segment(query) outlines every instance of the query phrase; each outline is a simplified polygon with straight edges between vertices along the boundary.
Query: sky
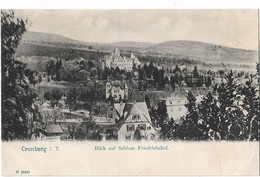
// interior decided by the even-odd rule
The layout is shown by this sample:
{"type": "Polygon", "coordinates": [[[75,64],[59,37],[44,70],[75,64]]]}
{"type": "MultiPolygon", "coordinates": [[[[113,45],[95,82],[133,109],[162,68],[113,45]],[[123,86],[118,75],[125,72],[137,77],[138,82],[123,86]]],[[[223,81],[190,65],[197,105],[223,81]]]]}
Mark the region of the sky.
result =
{"type": "Polygon", "coordinates": [[[199,41],[237,48],[256,50],[258,49],[258,14],[257,10],[15,10],[16,16],[29,20],[30,24],[27,30],[32,31],[52,33],[63,35],[84,42],[94,42],[107,43],[123,41],[129,41],[146,42],[159,43],[172,40],[182,40],[199,41]]]}

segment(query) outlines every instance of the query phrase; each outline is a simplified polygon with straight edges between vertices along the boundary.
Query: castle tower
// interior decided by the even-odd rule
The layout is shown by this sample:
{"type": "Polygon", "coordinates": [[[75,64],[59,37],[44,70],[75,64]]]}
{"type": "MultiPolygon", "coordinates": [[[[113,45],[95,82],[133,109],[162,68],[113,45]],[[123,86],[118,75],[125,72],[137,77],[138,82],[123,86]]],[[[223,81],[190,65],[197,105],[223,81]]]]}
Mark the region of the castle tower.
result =
{"type": "Polygon", "coordinates": [[[117,47],[115,47],[114,52],[114,54],[118,54],[119,56],[120,53],[117,47]]]}
{"type": "Polygon", "coordinates": [[[131,51],[131,58],[134,59],[135,57],[135,56],[131,51]]]}
{"type": "Polygon", "coordinates": [[[109,98],[110,94],[110,89],[111,91],[112,86],[110,81],[107,81],[106,86],[106,99],[109,98]]]}
{"type": "Polygon", "coordinates": [[[127,83],[125,83],[124,90],[124,96],[125,98],[123,99],[127,99],[128,97],[128,88],[127,83]]]}

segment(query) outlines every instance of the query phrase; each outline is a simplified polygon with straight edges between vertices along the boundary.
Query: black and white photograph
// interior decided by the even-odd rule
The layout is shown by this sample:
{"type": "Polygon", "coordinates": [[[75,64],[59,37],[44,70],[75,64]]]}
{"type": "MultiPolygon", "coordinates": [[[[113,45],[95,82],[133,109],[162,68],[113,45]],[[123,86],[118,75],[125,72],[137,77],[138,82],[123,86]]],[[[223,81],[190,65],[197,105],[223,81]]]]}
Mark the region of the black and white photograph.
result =
{"type": "Polygon", "coordinates": [[[80,5],[78,1],[63,0],[34,2],[29,0],[19,1],[13,3],[1,0],[1,162],[1,174],[15,176],[58,175],[56,176],[89,175],[95,176],[156,175],[200,176],[209,175],[259,175],[259,105],[259,10],[249,2],[243,6],[237,1],[229,6],[227,2],[219,1],[193,3],[186,10],[182,0],[167,0],[163,3],[151,1],[145,3],[133,1],[118,2],[114,0],[104,3],[100,0],[96,3],[87,1],[80,5]],[[218,9],[217,3],[227,7],[218,9]]]}
{"type": "Polygon", "coordinates": [[[2,141],[147,141],[258,141],[259,135],[259,75],[258,52],[258,10],[42,10],[19,10],[1,9],[1,67],[2,83],[1,102],[2,106],[1,135],[2,141]]]}

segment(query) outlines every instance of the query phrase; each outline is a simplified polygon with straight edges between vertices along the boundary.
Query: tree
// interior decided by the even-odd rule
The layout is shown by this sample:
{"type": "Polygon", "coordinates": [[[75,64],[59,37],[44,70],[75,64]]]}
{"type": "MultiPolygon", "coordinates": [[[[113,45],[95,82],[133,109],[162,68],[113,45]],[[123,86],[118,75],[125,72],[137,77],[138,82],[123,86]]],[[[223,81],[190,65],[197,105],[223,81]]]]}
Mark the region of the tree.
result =
{"type": "Polygon", "coordinates": [[[157,119],[159,123],[159,124],[163,124],[166,120],[167,122],[167,115],[168,117],[166,104],[162,101],[163,102],[159,102],[158,105],[157,111],[158,119],[157,119]]]}
{"type": "MultiPolygon", "coordinates": [[[[209,91],[203,98],[201,102],[197,107],[195,98],[190,91],[187,96],[188,101],[186,105],[188,112],[184,121],[179,125],[172,129],[169,123],[168,124],[169,133],[166,134],[172,138],[187,140],[252,140],[258,140],[259,132],[258,134],[259,127],[258,123],[259,113],[259,100],[258,89],[252,85],[253,81],[253,77],[252,74],[245,85],[239,84],[234,80],[232,71],[231,73],[225,75],[226,81],[220,85],[215,85],[212,91],[209,91]]],[[[259,77],[258,72],[257,75],[259,77]]]]}
{"type": "Polygon", "coordinates": [[[77,100],[76,89],[72,89],[71,91],[70,89],[67,95],[66,104],[70,105],[69,106],[70,113],[72,110],[76,110],[77,106],[77,100]]]}
{"type": "Polygon", "coordinates": [[[205,96],[204,96],[198,109],[199,109],[199,116],[198,123],[198,127],[203,133],[205,139],[210,139],[214,140],[221,139],[219,131],[220,131],[220,116],[219,111],[220,111],[217,103],[218,103],[216,99],[215,98],[216,95],[215,95],[210,92],[205,96]]]}
{"type": "Polygon", "coordinates": [[[143,70],[145,74],[145,77],[147,77],[147,73],[148,67],[146,63],[145,63],[143,67],[143,70]]]}
{"type": "Polygon", "coordinates": [[[41,83],[42,81],[42,75],[39,75],[38,82],[41,83]]]}
{"type": "Polygon", "coordinates": [[[151,78],[151,77],[153,73],[154,68],[153,63],[151,60],[150,64],[146,69],[146,74],[147,78],[151,78]]]}
{"type": "Polygon", "coordinates": [[[225,74],[225,78],[226,82],[221,84],[221,85],[214,87],[214,92],[216,92],[217,98],[217,103],[219,107],[220,121],[219,130],[221,137],[221,139],[230,139],[230,135],[231,136],[235,138],[232,134],[231,135],[229,130],[230,128],[229,126],[233,123],[237,123],[238,119],[237,118],[241,116],[236,114],[238,114],[237,109],[237,105],[234,104],[236,99],[238,86],[235,82],[233,77],[233,73],[230,73],[226,75],[225,74]]]}
{"type": "Polygon", "coordinates": [[[170,80],[170,84],[173,90],[174,93],[175,91],[175,83],[174,76],[171,75],[170,80]]]}
{"type": "Polygon", "coordinates": [[[54,60],[51,60],[47,62],[46,66],[46,70],[47,76],[51,76],[52,80],[54,78],[53,74],[54,76],[55,66],[54,60]]]}
{"type": "Polygon", "coordinates": [[[160,134],[160,139],[167,140],[171,140],[176,138],[175,136],[175,132],[176,126],[175,121],[172,119],[168,120],[168,116],[166,103],[163,101],[158,103],[158,107],[156,113],[152,108],[152,115],[153,115],[155,120],[153,121],[157,124],[158,124],[161,129],[160,131],[161,135],[160,134]]]}
{"type": "Polygon", "coordinates": [[[114,103],[114,99],[111,92],[110,91],[109,97],[107,99],[110,103],[112,106],[114,103]]]}
{"type": "Polygon", "coordinates": [[[45,99],[50,101],[52,97],[50,92],[48,91],[44,93],[44,97],[45,99]]]}
{"type": "Polygon", "coordinates": [[[206,77],[205,79],[205,83],[206,87],[207,87],[211,86],[212,82],[211,77],[206,77]]]}
{"type": "Polygon", "coordinates": [[[134,72],[135,71],[137,70],[136,64],[134,63],[132,68],[134,72]]]}
{"type": "Polygon", "coordinates": [[[91,68],[95,67],[95,63],[94,65],[93,61],[89,60],[88,63],[88,67],[91,68]]]}
{"type": "Polygon", "coordinates": [[[197,70],[197,66],[195,66],[193,72],[193,76],[194,78],[198,78],[199,76],[199,74],[197,70]]]}
{"type": "Polygon", "coordinates": [[[158,89],[162,89],[161,90],[165,88],[165,84],[164,71],[165,73],[164,69],[160,69],[158,75],[157,79],[159,79],[157,81],[158,85],[158,89]]]}
{"type": "Polygon", "coordinates": [[[54,108],[54,105],[57,105],[59,100],[60,100],[63,94],[60,90],[54,90],[51,95],[51,103],[54,108]]]}
{"type": "Polygon", "coordinates": [[[48,76],[51,76],[51,79],[54,80],[60,81],[61,77],[60,71],[62,67],[62,62],[61,60],[57,60],[55,64],[54,60],[49,60],[51,61],[48,61],[45,68],[48,76]]]}
{"type": "Polygon", "coordinates": [[[63,94],[60,90],[55,90],[51,92],[48,92],[50,91],[45,92],[43,97],[47,100],[51,102],[51,106],[54,107],[58,105],[58,102],[61,98],[63,94]]]}
{"type": "Polygon", "coordinates": [[[189,140],[199,140],[203,139],[203,134],[200,130],[198,126],[198,119],[199,121],[198,111],[196,103],[196,99],[194,95],[190,92],[188,92],[187,97],[188,102],[185,104],[185,108],[186,106],[188,112],[185,119],[182,124],[178,130],[177,134],[182,137],[177,137],[179,138],[189,140]]]}
{"type": "Polygon", "coordinates": [[[19,61],[14,58],[15,50],[19,44],[23,33],[26,31],[26,25],[27,21],[22,20],[24,19],[17,18],[12,10],[7,11],[1,10],[1,47],[2,69],[2,140],[28,139],[33,130],[33,123],[36,121],[40,121],[40,115],[34,101],[37,96],[34,92],[27,80],[30,79],[25,75],[26,65],[19,61]]]}
{"type": "Polygon", "coordinates": [[[260,80],[259,74],[260,70],[259,69],[259,63],[257,63],[256,66],[256,74],[258,77],[258,84],[259,82],[259,78],[260,80]]]}
{"type": "Polygon", "coordinates": [[[241,104],[243,115],[244,124],[243,125],[245,126],[244,133],[245,134],[244,138],[250,140],[257,140],[258,138],[258,131],[259,111],[259,96],[257,96],[257,94],[258,90],[254,87],[252,86],[253,78],[251,77],[246,83],[246,85],[241,88],[240,89],[241,97],[239,97],[240,100],[242,96],[244,98],[242,104],[241,104]]]}
{"type": "Polygon", "coordinates": [[[62,61],[60,60],[58,60],[55,65],[55,70],[56,78],[54,78],[58,81],[62,80],[61,79],[60,74],[60,70],[62,66],[62,61]]]}
{"type": "Polygon", "coordinates": [[[150,100],[148,95],[145,95],[145,101],[148,108],[149,110],[151,107],[150,100]]]}
{"type": "Polygon", "coordinates": [[[177,74],[175,73],[180,72],[180,69],[177,64],[175,68],[173,71],[173,73],[177,74]]]}
{"type": "Polygon", "coordinates": [[[89,140],[97,140],[98,136],[98,131],[99,127],[95,122],[91,116],[90,118],[86,118],[82,123],[81,127],[85,127],[86,132],[86,136],[85,138],[89,140]]]}

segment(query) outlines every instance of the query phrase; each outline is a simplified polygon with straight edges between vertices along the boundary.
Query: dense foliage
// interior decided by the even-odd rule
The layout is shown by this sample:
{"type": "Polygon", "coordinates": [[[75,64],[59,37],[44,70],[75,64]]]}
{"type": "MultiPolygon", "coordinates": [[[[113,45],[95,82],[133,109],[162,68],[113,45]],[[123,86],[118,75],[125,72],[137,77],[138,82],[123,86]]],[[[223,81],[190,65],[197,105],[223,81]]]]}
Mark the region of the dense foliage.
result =
{"type": "Polygon", "coordinates": [[[244,84],[246,85],[239,84],[234,80],[233,73],[231,72],[224,77],[226,81],[220,85],[215,85],[212,91],[208,92],[203,98],[200,104],[196,104],[196,99],[190,91],[187,96],[188,101],[186,105],[188,112],[184,120],[179,125],[175,125],[172,121],[165,122],[162,127],[167,127],[167,130],[163,129],[162,134],[164,139],[187,140],[258,140],[259,130],[258,124],[259,118],[259,98],[258,89],[252,85],[254,76],[250,76],[250,79],[244,84]]]}
{"type": "Polygon", "coordinates": [[[23,63],[14,59],[15,50],[17,47],[21,39],[22,35],[26,30],[26,21],[20,18],[16,18],[13,11],[5,11],[1,10],[1,47],[2,69],[2,140],[27,139],[32,130],[33,122],[39,120],[39,114],[36,105],[34,104],[34,100],[37,95],[33,91],[29,83],[30,80],[33,80],[30,71],[26,69],[26,65],[23,63]]]}

